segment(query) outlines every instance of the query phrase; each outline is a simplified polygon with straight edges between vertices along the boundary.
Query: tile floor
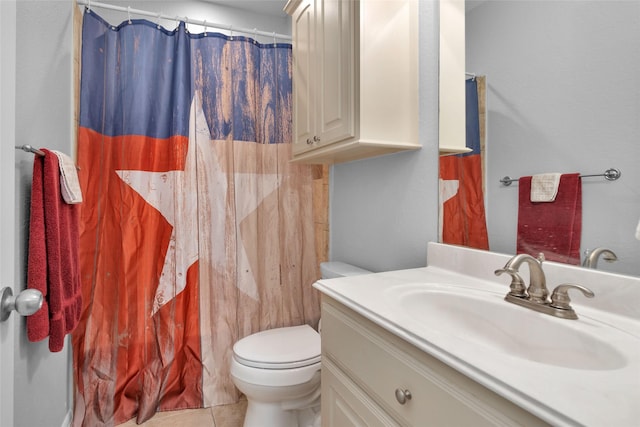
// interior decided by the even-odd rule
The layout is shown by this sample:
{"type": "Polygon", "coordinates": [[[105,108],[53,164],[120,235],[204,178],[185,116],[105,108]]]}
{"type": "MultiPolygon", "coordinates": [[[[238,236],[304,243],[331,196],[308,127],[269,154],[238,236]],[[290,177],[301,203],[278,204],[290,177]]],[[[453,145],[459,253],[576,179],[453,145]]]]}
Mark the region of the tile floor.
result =
{"type": "MultiPolygon", "coordinates": [[[[246,410],[247,401],[243,399],[236,404],[219,406],[210,408],[196,409],[175,411],[159,412],[147,422],[140,424],[145,427],[242,427],[246,410]]],[[[121,427],[138,427],[134,419],[118,426],[121,427]]]]}

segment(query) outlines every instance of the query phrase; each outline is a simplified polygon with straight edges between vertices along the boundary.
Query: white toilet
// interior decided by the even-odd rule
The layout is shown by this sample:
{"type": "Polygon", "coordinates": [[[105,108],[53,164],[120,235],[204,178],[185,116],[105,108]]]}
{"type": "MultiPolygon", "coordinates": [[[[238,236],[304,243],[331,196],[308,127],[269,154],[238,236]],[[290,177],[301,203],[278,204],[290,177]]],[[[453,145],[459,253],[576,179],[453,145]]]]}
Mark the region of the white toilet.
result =
{"type": "MultiPolygon", "coordinates": [[[[302,325],[268,330],[250,335],[236,342],[233,348],[233,358],[231,364],[231,376],[236,387],[247,397],[248,405],[243,427],[320,427],[320,383],[321,355],[320,334],[308,325],[302,325]]],[[[371,273],[370,272],[342,262],[327,262],[321,264],[322,279],[325,279],[371,273]]]]}

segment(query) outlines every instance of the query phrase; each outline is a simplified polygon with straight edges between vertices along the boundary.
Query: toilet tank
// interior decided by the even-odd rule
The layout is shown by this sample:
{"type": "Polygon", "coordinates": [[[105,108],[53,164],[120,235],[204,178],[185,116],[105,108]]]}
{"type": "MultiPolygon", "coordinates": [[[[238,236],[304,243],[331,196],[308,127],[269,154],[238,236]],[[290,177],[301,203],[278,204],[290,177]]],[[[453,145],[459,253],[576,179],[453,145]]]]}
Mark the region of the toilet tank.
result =
{"type": "Polygon", "coordinates": [[[342,262],[324,262],[320,264],[322,279],[327,279],[359,275],[372,273],[373,272],[342,262]]]}

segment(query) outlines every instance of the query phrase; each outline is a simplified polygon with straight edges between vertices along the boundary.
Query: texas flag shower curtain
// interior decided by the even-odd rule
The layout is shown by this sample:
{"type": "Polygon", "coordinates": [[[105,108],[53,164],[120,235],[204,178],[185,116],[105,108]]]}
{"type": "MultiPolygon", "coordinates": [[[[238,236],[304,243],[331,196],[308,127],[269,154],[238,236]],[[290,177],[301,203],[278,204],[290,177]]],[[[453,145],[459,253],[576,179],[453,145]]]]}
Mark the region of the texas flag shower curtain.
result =
{"type": "Polygon", "coordinates": [[[440,156],[440,234],[440,241],[444,243],[461,245],[481,249],[489,249],[483,193],[483,178],[480,136],[478,86],[478,79],[474,78],[465,81],[466,97],[466,146],[472,150],[462,155],[440,156]]]}
{"type": "Polygon", "coordinates": [[[189,33],[183,22],[172,32],[145,20],[131,20],[114,27],[89,10],[83,20],[78,154],[82,191],[86,198],[81,212],[80,257],[84,304],[81,321],[73,336],[75,383],[75,425],[93,426],[118,424],[132,418],[142,423],[159,410],[202,407],[235,402],[239,396],[228,375],[233,342],[262,329],[307,323],[314,326],[319,318],[319,300],[311,284],[318,279],[311,194],[313,171],[309,166],[291,164],[291,46],[287,44],[260,44],[249,38],[189,33]]]}

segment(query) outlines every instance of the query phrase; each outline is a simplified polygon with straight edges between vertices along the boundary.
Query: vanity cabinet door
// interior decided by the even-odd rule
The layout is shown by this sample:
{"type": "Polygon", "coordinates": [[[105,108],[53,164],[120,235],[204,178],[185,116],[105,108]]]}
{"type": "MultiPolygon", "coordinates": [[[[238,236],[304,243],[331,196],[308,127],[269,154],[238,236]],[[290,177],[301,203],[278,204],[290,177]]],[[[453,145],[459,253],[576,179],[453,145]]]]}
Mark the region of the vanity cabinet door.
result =
{"type": "Polygon", "coordinates": [[[329,359],[323,360],[321,383],[322,387],[322,411],[321,418],[323,426],[358,427],[394,427],[400,425],[395,421],[354,383],[329,359]]]}
{"type": "Polygon", "coordinates": [[[544,422],[446,365],[338,303],[323,294],[322,313],[322,340],[323,382],[327,376],[329,384],[323,384],[322,397],[323,427],[342,427],[341,423],[333,423],[329,413],[325,424],[325,407],[353,408],[354,412],[365,418],[356,408],[369,408],[371,417],[382,419],[391,418],[394,424],[405,426],[504,426],[547,426],[544,422]],[[352,390],[351,393],[337,393],[333,390],[352,390]],[[335,385],[337,380],[343,388],[335,385]]]}

